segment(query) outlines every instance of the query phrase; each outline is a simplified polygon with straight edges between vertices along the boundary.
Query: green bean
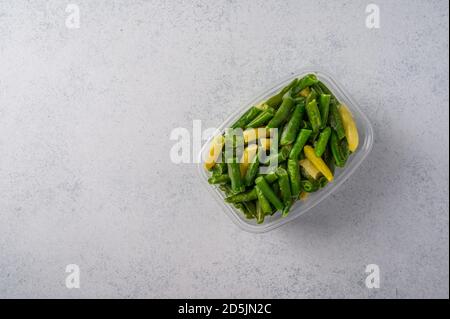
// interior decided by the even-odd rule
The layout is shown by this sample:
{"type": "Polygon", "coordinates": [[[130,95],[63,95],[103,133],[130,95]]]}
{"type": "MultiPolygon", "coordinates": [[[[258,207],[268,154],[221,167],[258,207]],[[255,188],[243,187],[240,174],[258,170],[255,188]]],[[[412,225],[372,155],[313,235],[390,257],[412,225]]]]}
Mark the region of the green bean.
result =
{"type": "Polygon", "coordinates": [[[335,130],[333,130],[331,134],[330,145],[331,150],[334,160],[335,165],[339,167],[344,167],[347,159],[348,153],[345,152],[345,144],[343,148],[342,149],[341,143],[339,139],[335,130]]]}
{"type": "Polygon", "coordinates": [[[283,97],[281,105],[276,112],[267,125],[268,128],[278,128],[289,116],[291,112],[294,105],[294,101],[292,97],[291,96],[290,92],[287,92],[283,97]]]}
{"type": "Polygon", "coordinates": [[[284,207],[282,203],[275,193],[273,191],[267,182],[263,177],[257,177],[255,181],[257,187],[261,190],[264,195],[274,207],[278,210],[282,210],[284,207]]]}
{"type": "Polygon", "coordinates": [[[288,174],[286,170],[280,167],[276,170],[276,172],[278,176],[278,182],[282,199],[284,206],[284,208],[282,212],[282,215],[287,215],[288,211],[292,204],[292,201],[291,188],[288,174]]]}
{"type": "Polygon", "coordinates": [[[301,129],[300,131],[289,155],[289,159],[293,159],[297,160],[301,151],[302,151],[304,146],[306,143],[312,132],[311,130],[305,129],[301,129]]]}
{"type": "Polygon", "coordinates": [[[251,201],[257,199],[256,189],[255,191],[254,187],[253,189],[244,193],[242,193],[236,194],[226,198],[225,201],[229,203],[233,203],[251,201]]]}
{"type": "Polygon", "coordinates": [[[268,99],[265,103],[270,107],[275,108],[277,108],[282,102],[283,96],[293,87],[297,84],[298,79],[295,79],[286,86],[277,94],[268,99]]]}
{"type": "Polygon", "coordinates": [[[249,110],[242,115],[231,127],[232,128],[245,128],[245,126],[258,116],[262,111],[263,113],[263,109],[256,106],[252,106],[249,110]]]}
{"type": "Polygon", "coordinates": [[[318,132],[320,128],[321,124],[321,119],[319,110],[317,104],[316,100],[314,99],[306,105],[306,112],[310,121],[312,126],[313,132],[318,132]]]}
{"type": "Polygon", "coordinates": [[[305,88],[313,85],[316,83],[318,83],[318,81],[317,77],[313,74],[308,74],[299,80],[297,84],[293,89],[293,95],[295,95],[296,96],[299,92],[305,88]]]}
{"type": "Polygon", "coordinates": [[[280,145],[285,145],[294,143],[298,133],[300,129],[300,124],[302,121],[305,111],[305,102],[303,98],[301,102],[297,103],[290,119],[284,128],[282,132],[280,141],[280,145]]]}
{"type": "Polygon", "coordinates": [[[319,184],[310,180],[303,180],[299,183],[301,183],[301,189],[305,192],[309,193],[317,191],[319,188],[319,184]]]}
{"type": "Polygon", "coordinates": [[[326,127],[320,134],[316,145],[315,148],[315,152],[316,156],[321,157],[323,153],[324,153],[328,142],[331,135],[331,129],[330,127],[326,127]]]}
{"type": "Polygon", "coordinates": [[[275,113],[275,109],[274,109],[270,107],[266,110],[265,110],[261,113],[249,123],[244,127],[247,128],[255,128],[260,127],[264,125],[270,121],[273,117],[275,113]]]}
{"type": "Polygon", "coordinates": [[[300,191],[300,179],[299,164],[297,159],[289,159],[287,163],[287,170],[289,177],[290,184],[291,190],[291,194],[293,198],[298,198],[300,191]]]}
{"type": "Polygon", "coordinates": [[[337,136],[341,141],[345,136],[345,132],[340,114],[339,113],[336,103],[332,102],[334,103],[330,103],[330,123],[332,128],[336,131],[337,135],[337,136]]]}
{"type": "Polygon", "coordinates": [[[329,107],[331,96],[332,95],[326,94],[321,94],[319,97],[319,109],[321,117],[321,129],[323,129],[327,126],[329,111],[329,107]]]}
{"type": "Polygon", "coordinates": [[[244,177],[244,182],[245,186],[249,187],[249,186],[253,185],[255,179],[258,173],[259,169],[259,161],[256,155],[254,159],[251,163],[250,163],[248,168],[244,177]]]}
{"type": "Polygon", "coordinates": [[[272,213],[272,208],[269,201],[265,196],[261,189],[260,189],[257,184],[255,187],[257,194],[258,200],[260,207],[261,210],[264,216],[269,215],[272,213]]]}
{"type": "Polygon", "coordinates": [[[245,187],[242,182],[240,170],[240,166],[236,158],[232,158],[228,160],[228,173],[231,183],[231,187],[232,191],[236,194],[245,191],[245,187]]]}
{"type": "Polygon", "coordinates": [[[229,176],[224,174],[225,175],[220,175],[212,176],[208,179],[208,183],[211,184],[221,184],[228,183],[230,182],[230,178],[229,176]]]}

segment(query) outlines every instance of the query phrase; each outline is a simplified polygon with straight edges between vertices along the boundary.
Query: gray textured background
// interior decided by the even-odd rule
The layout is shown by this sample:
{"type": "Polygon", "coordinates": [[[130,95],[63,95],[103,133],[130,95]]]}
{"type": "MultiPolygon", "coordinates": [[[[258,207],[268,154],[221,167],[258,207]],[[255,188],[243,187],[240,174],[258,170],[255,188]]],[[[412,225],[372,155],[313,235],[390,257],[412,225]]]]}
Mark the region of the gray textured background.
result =
{"type": "Polygon", "coordinates": [[[377,30],[365,28],[365,1],[195,1],[74,1],[81,9],[81,29],[71,30],[65,27],[67,1],[0,1],[0,297],[329,297],[392,298],[449,296],[449,126],[448,1],[375,1],[381,8],[381,28],[377,30]],[[194,165],[176,165],[169,162],[170,132],[174,127],[191,127],[193,119],[203,119],[204,128],[219,125],[229,114],[275,80],[307,64],[321,66],[336,75],[370,118],[375,128],[375,144],[370,157],[336,194],[293,223],[259,236],[239,230],[201,188],[194,165]],[[371,291],[364,286],[366,264],[377,263],[381,270],[381,289],[371,291]],[[77,263],[81,269],[81,288],[69,290],[64,286],[66,264],[77,263]]]}

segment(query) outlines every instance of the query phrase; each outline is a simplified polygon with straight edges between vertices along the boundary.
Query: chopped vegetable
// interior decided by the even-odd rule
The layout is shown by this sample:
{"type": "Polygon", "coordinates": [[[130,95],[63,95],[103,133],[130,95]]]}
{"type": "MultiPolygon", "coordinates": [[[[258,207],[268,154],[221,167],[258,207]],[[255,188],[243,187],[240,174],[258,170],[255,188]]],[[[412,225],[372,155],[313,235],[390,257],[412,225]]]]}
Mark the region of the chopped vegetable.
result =
{"type": "Polygon", "coordinates": [[[216,161],[221,154],[222,149],[224,145],[224,137],[221,135],[215,137],[212,142],[210,148],[208,155],[208,157],[205,161],[204,165],[207,170],[211,170],[213,166],[214,166],[216,161]]]}
{"type": "Polygon", "coordinates": [[[341,104],[339,108],[339,113],[342,119],[342,123],[345,131],[345,135],[348,143],[348,147],[351,152],[353,152],[357,149],[359,142],[359,137],[357,127],[352,115],[345,104],[341,104]]]}
{"type": "Polygon", "coordinates": [[[333,175],[330,170],[325,163],[321,158],[316,156],[314,150],[310,145],[306,145],[304,148],[304,152],[307,159],[309,159],[312,163],[328,180],[328,181],[332,181],[333,179],[333,175]]]}
{"type": "Polygon", "coordinates": [[[326,127],[320,134],[315,147],[315,154],[319,157],[323,156],[322,155],[325,151],[329,139],[331,135],[331,129],[330,127],[326,127]]]}
{"type": "Polygon", "coordinates": [[[288,122],[283,129],[281,136],[280,143],[282,146],[294,143],[298,133],[300,129],[300,124],[302,121],[305,111],[305,103],[303,98],[296,105],[293,112],[291,117],[288,122]]]}
{"type": "Polygon", "coordinates": [[[308,176],[309,176],[314,179],[318,179],[319,175],[321,174],[319,170],[315,167],[309,159],[305,158],[305,159],[299,161],[300,166],[304,169],[308,176]]]}

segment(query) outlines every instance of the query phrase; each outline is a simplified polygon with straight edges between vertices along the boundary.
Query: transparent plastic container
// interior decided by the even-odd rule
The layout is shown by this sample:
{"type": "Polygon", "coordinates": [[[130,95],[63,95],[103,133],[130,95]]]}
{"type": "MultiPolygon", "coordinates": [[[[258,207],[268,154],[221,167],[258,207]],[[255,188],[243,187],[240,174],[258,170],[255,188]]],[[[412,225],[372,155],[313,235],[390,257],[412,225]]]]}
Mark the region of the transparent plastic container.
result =
{"type": "MultiPolygon", "coordinates": [[[[353,174],[370,152],[372,148],[374,135],[372,126],[369,120],[344,88],[328,73],[316,67],[308,67],[297,71],[276,82],[276,84],[263,91],[248,103],[238,109],[218,127],[219,132],[223,132],[225,128],[230,126],[249,108],[277,93],[282,88],[295,78],[300,78],[310,73],[314,74],[330,89],[340,102],[346,104],[351,111],[358,128],[359,136],[359,145],[356,151],[349,157],[345,167],[341,168],[336,167],[333,181],[318,191],[310,194],[305,201],[295,201],[287,217],[281,217],[280,211],[271,216],[266,216],[263,224],[257,224],[255,219],[247,220],[242,213],[231,205],[224,201],[225,195],[216,185],[210,185],[207,181],[211,173],[206,171],[203,166],[203,162],[198,164],[198,171],[204,185],[211,195],[210,197],[215,198],[224,211],[231,219],[236,224],[241,228],[249,232],[258,233],[267,232],[283,225],[297,218],[314,207],[329,196],[353,174]]],[[[205,154],[209,151],[209,146],[213,137],[212,135],[202,147],[200,156],[203,160],[205,154]]]]}

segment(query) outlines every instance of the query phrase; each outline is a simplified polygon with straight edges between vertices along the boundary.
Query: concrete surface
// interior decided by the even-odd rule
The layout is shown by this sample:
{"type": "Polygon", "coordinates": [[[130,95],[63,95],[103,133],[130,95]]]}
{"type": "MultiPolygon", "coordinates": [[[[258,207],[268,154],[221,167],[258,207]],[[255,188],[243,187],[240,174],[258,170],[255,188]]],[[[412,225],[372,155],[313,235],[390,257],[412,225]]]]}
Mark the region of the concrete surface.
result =
{"type": "Polygon", "coordinates": [[[80,29],[70,29],[65,26],[67,1],[0,1],[0,297],[90,297],[156,297],[431,298],[449,298],[449,94],[448,1],[376,1],[380,9],[381,29],[366,28],[365,1],[149,1],[73,1],[80,9],[80,29]],[[316,64],[336,75],[373,122],[376,136],[372,154],[338,192],[297,221],[266,234],[255,235],[239,230],[202,189],[193,164],[176,165],[169,161],[170,131],[177,126],[191,129],[193,119],[202,119],[204,128],[218,125],[236,108],[277,79],[298,68],[316,64]],[[372,290],[365,287],[365,265],[373,263],[380,266],[381,288],[372,290]],[[81,288],[72,290],[65,287],[66,264],[79,264],[81,288]]]}

